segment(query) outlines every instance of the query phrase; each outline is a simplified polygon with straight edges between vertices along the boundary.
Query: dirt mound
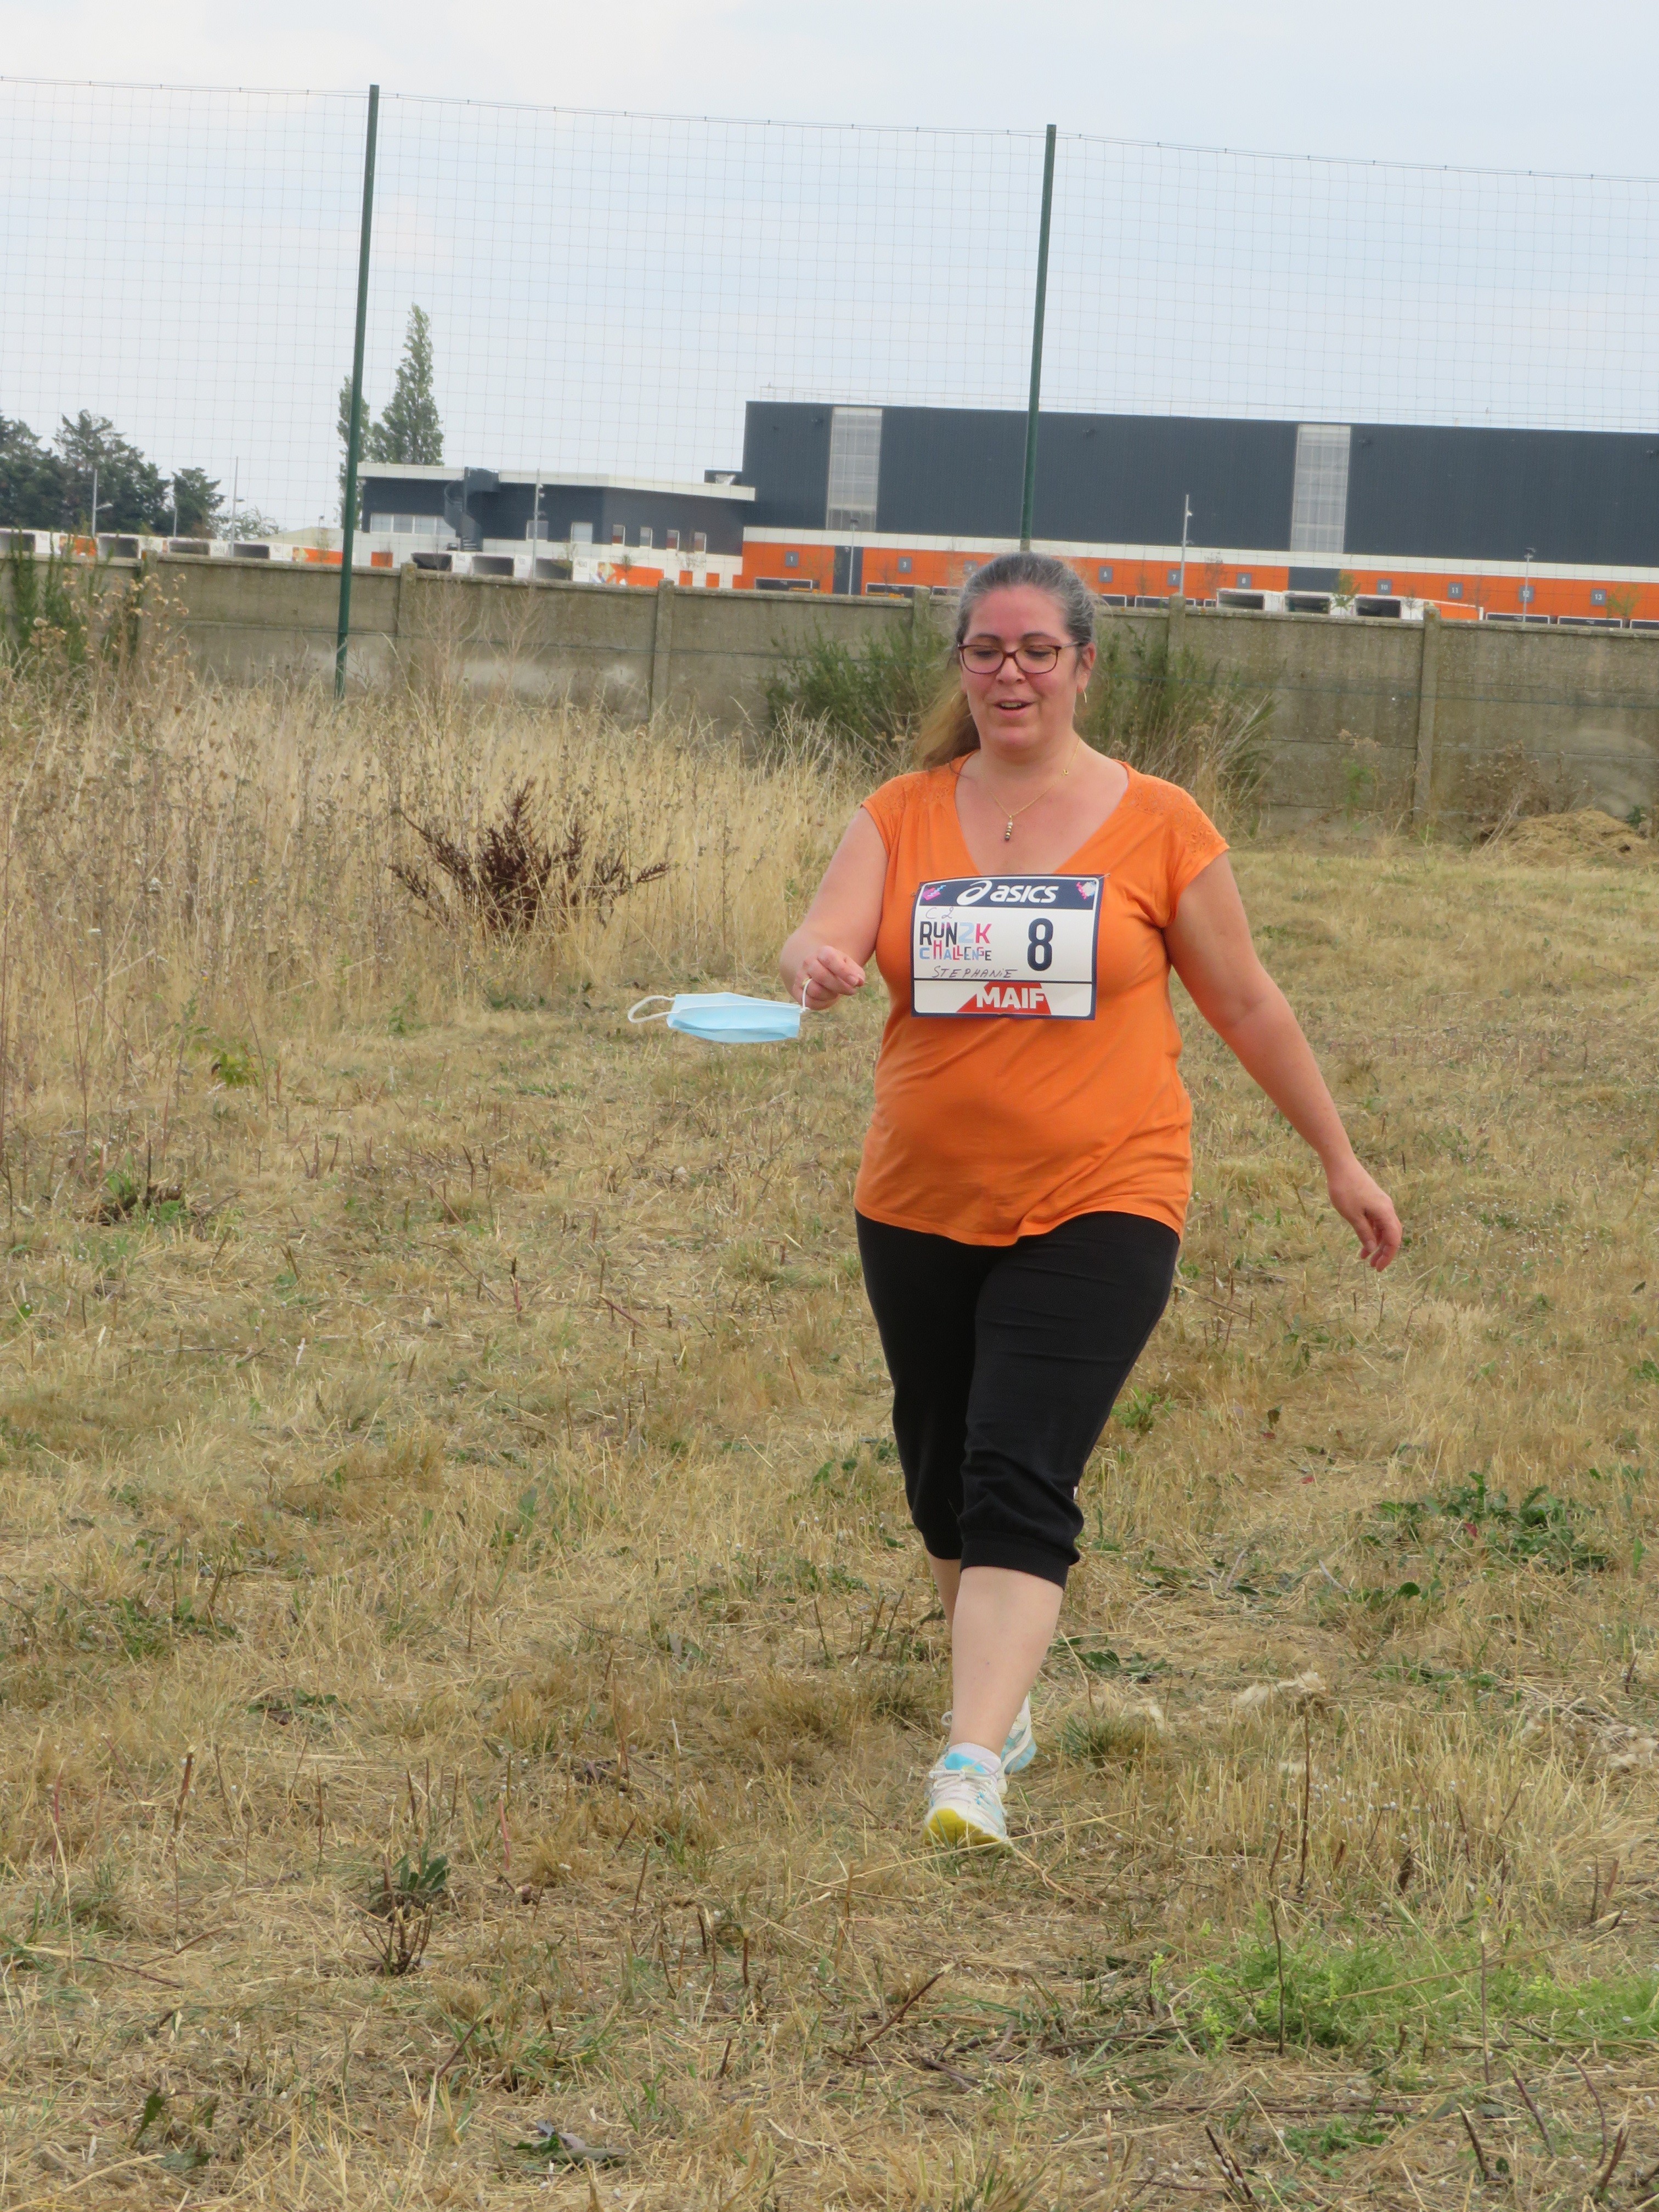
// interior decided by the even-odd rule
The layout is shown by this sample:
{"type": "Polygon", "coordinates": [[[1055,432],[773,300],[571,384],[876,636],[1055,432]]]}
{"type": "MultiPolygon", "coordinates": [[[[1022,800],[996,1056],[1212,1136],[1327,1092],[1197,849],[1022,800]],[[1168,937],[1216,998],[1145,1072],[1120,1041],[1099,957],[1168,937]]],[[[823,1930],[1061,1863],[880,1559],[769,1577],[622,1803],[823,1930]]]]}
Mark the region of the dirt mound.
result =
{"type": "Polygon", "coordinates": [[[1638,860],[1652,857],[1655,848],[1651,841],[1626,823],[1595,807],[1521,818],[1492,842],[1504,857],[1542,863],[1571,864],[1589,860],[1638,860]]]}

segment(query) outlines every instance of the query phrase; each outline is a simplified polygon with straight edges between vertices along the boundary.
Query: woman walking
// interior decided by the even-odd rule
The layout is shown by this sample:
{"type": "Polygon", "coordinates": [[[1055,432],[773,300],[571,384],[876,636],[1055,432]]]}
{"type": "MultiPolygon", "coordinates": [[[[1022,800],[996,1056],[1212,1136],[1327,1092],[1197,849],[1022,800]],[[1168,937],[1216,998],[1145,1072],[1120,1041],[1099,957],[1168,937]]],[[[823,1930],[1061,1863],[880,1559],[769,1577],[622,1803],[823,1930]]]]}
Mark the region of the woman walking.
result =
{"type": "Polygon", "coordinates": [[[865,1279],[894,1387],[893,1422],[909,1506],[951,1632],[953,1692],[949,1745],[931,1771],[925,1826],[939,1843],[1006,1844],[1003,1783],[1036,1757],[1028,1695],[1048,1650],[1082,1522],[1074,1492],[1111,1407],[1169,1299],[1191,1187],[1190,1117],[1167,980],[1173,966],[1203,1016],[1322,1161],[1333,1206],[1355,1229],[1365,1261],[1385,1268],[1401,1241],[1394,1205],[1358,1160],[1296,1018],[1257,958],[1222,837],[1188,793],[1088,748],[1073,719],[1095,662],[1094,604],[1075,572],[1055,560],[1021,552],[990,562],[963,588],[955,636],[961,684],[924,731],[922,768],[883,785],[856,813],[780,964],[792,997],[818,1011],[860,988],[872,952],[890,997],[854,1206],[865,1279]]]}

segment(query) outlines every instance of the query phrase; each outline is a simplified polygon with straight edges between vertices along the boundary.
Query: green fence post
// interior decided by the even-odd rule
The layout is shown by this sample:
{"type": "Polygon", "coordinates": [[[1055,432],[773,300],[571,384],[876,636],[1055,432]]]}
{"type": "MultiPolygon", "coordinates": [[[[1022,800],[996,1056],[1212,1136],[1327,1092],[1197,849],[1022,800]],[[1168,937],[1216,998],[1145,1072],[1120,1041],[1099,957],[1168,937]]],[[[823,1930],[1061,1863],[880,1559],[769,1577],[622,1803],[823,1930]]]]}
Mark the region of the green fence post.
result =
{"type": "Polygon", "coordinates": [[[336,700],[343,698],[346,680],[362,404],[362,389],[380,87],[374,83],[369,87],[362,196],[355,340],[346,466],[334,684],[336,700]]]}
{"type": "Polygon", "coordinates": [[[1046,131],[1037,269],[1033,326],[1030,390],[1025,436],[1021,530],[1021,550],[1030,549],[1035,500],[1042,344],[1057,126],[1050,124],[1046,131]]]}

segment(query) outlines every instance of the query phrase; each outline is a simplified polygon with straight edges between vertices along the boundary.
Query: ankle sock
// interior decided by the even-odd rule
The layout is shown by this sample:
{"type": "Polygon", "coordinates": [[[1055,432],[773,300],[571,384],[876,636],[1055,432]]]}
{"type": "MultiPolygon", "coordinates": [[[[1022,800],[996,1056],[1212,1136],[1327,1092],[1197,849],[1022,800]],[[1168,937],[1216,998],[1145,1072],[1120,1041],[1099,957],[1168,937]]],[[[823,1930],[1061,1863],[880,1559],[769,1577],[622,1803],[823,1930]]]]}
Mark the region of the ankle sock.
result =
{"type": "Polygon", "coordinates": [[[957,1741],[949,1745],[945,1757],[947,1768],[957,1771],[968,1768],[976,1768],[994,1777],[1001,1773],[1001,1755],[981,1745],[967,1741],[957,1741]]]}

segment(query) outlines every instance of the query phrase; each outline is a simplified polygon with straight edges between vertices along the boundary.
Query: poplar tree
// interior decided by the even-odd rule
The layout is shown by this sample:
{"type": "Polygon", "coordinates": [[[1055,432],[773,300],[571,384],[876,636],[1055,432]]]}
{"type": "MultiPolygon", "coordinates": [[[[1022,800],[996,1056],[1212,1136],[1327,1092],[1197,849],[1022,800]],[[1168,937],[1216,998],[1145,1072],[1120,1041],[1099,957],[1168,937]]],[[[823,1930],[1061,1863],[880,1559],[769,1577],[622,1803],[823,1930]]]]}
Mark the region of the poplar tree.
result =
{"type": "Polygon", "coordinates": [[[374,460],[415,465],[439,465],[443,459],[443,430],[433,387],[434,365],[429,318],[419,306],[411,306],[403,357],[398,368],[392,398],[369,434],[374,460]]]}
{"type": "MultiPolygon", "coordinates": [[[[398,369],[392,397],[379,421],[374,420],[365,399],[362,412],[360,456],[367,461],[416,465],[440,465],[443,458],[443,430],[434,390],[434,363],[429,317],[416,304],[410,308],[403,356],[398,369]]],[[[343,447],[339,480],[343,514],[346,456],[350,420],[350,379],[343,380],[338,402],[337,432],[343,447]]]]}

